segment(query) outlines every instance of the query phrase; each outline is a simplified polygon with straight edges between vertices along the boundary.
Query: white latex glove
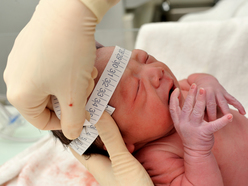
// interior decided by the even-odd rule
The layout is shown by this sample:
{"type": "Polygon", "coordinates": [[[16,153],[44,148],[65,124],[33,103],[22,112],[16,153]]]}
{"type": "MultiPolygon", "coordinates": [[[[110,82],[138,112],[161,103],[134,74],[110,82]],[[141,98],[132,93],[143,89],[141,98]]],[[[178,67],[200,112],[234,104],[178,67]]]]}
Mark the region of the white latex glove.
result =
{"type": "Polygon", "coordinates": [[[128,186],[149,186],[153,185],[152,181],[146,171],[140,163],[130,153],[127,149],[118,128],[116,124],[112,118],[108,113],[104,112],[104,113],[99,121],[96,125],[100,137],[108,151],[110,158],[97,154],[93,155],[88,159],[83,156],[81,156],[72,149],[71,150],[74,155],[87,169],[95,178],[101,186],[121,186],[119,185],[128,186]]]}
{"type": "Polygon", "coordinates": [[[41,0],[35,11],[33,16],[29,22],[20,33],[16,39],[12,50],[9,56],[7,66],[4,73],[4,79],[7,85],[7,96],[9,100],[19,111],[26,119],[36,127],[43,130],[57,130],[62,128],[63,132],[67,138],[73,139],[79,136],[85,119],[85,106],[87,98],[93,89],[94,83],[93,79],[97,76],[97,71],[94,67],[95,55],[96,50],[94,37],[95,27],[109,8],[117,2],[116,0],[82,0],[84,3],[78,0],[41,0]],[[61,122],[49,108],[51,108],[50,95],[54,95],[59,99],[61,110],[61,122]]]}

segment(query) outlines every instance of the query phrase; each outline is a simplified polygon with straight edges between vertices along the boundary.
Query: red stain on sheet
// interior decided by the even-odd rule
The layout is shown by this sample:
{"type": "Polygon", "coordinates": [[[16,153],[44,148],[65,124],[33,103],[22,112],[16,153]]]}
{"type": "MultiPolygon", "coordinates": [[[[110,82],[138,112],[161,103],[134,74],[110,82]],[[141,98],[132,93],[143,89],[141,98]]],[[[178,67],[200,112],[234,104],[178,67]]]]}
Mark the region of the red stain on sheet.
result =
{"type": "Polygon", "coordinates": [[[53,168],[55,169],[54,172],[56,175],[59,175],[61,171],[60,169],[57,165],[53,168]]]}
{"type": "Polygon", "coordinates": [[[27,185],[32,185],[32,181],[30,179],[27,175],[20,174],[19,177],[19,179],[23,180],[20,182],[23,182],[27,185]]]}
{"type": "Polygon", "coordinates": [[[68,167],[68,168],[66,172],[64,173],[66,177],[70,180],[75,179],[73,180],[78,179],[80,179],[81,185],[90,186],[94,186],[99,185],[98,183],[92,175],[93,174],[90,174],[87,170],[83,169],[82,170],[82,166],[76,162],[72,164],[68,167]]]}
{"type": "Polygon", "coordinates": [[[81,170],[76,163],[72,164],[68,167],[68,168],[66,172],[64,173],[66,177],[70,179],[77,178],[80,176],[76,173],[82,172],[81,171],[81,170]]]}
{"type": "Polygon", "coordinates": [[[87,171],[85,171],[85,176],[86,176],[84,180],[84,182],[87,186],[90,185],[88,186],[98,183],[92,175],[93,174],[91,174],[87,171]]]}

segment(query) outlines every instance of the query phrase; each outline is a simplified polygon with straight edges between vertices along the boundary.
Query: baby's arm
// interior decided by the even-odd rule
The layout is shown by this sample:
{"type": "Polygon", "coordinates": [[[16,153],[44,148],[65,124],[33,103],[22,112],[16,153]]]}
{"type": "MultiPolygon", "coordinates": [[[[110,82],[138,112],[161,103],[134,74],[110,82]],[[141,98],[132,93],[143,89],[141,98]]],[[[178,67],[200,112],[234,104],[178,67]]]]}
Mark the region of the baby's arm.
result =
{"type": "MultiPolygon", "coordinates": [[[[204,88],[206,92],[206,103],[207,113],[209,121],[213,121],[216,119],[217,107],[218,105],[224,115],[230,113],[230,110],[228,104],[230,104],[234,106],[234,107],[238,109],[239,113],[245,115],[246,113],[244,108],[241,103],[228,93],[218,81],[214,76],[208,74],[200,73],[190,75],[187,79],[187,81],[190,87],[194,82],[199,88],[204,88]]],[[[188,84],[183,80],[179,83],[183,85],[183,87],[188,87],[184,84],[188,84]]]]}
{"type": "MultiPolygon", "coordinates": [[[[207,122],[203,120],[205,108],[206,101],[205,100],[206,92],[202,87],[197,93],[197,86],[194,84],[192,84],[182,110],[179,106],[179,102],[178,98],[179,94],[179,89],[177,89],[172,93],[170,101],[170,108],[171,116],[173,120],[175,127],[178,133],[182,140],[184,148],[184,165],[185,171],[184,175],[180,177],[182,185],[198,185],[196,186],[207,185],[219,186],[223,185],[222,177],[217,163],[215,157],[211,151],[214,144],[214,137],[213,133],[217,131],[223,127],[232,120],[232,115],[228,114],[219,119],[211,122],[207,122]]],[[[179,181],[176,178],[175,181],[179,181]]]]}
{"type": "Polygon", "coordinates": [[[204,121],[203,116],[204,118],[205,104],[206,104],[205,100],[206,92],[202,87],[197,93],[197,86],[194,84],[192,84],[182,110],[179,106],[179,102],[178,98],[179,94],[179,89],[175,89],[171,96],[170,103],[170,108],[171,116],[173,120],[175,127],[178,133],[182,140],[184,148],[184,166],[185,170],[184,174],[178,177],[172,181],[171,186],[176,185],[180,182],[180,185],[195,185],[200,186],[204,185],[209,186],[219,186],[223,185],[222,176],[215,158],[211,151],[214,144],[214,137],[213,133],[217,131],[223,127],[232,120],[232,115],[228,114],[217,120],[210,122],[204,121]]]}

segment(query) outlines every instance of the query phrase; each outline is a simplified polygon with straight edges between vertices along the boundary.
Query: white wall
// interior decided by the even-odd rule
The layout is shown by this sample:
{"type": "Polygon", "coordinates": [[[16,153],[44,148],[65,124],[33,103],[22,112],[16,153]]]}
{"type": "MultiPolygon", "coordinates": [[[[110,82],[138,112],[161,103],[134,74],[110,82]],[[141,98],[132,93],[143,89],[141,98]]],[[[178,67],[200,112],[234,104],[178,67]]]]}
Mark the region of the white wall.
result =
{"type": "Polygon", "coordinates": [[[24,26],[28,22],[32,15],[36,5],[38,4],[38,0],[1,0],[0,3],[0,75],[1,73],[0,80],[0,94],[5,94],[6,90],[5,84],[2,77],[2,74],[5,68],[7,60],[7,57],[12,47],[15,38],[20,31],[24,26]]]}

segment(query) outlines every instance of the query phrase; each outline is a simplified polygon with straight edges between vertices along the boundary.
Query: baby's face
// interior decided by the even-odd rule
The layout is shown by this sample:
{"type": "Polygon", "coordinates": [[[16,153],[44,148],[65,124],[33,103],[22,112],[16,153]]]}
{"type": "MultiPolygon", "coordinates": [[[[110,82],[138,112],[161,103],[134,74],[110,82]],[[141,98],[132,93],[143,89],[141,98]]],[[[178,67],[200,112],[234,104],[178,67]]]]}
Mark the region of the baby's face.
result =
{"type": "MultiPolygon", "coordinates": [[[[122,134],[124,140],[126,144],[131,144],[135,145],[136,149],[151,141],[155,140],[169,133],[173,128],[173,123],[169,111],[169,101],[171,92],[177,87],[179,87],[178,81],[170,70],[165,64],[158,61],[153,57],[141,50],[133,50],[130,60],[124,73],[109,103],[112,106],[116,108],[112,116],[116,122],[122,134]]],[[[102,73],[115,47],[105,47],[97,50],[97,58],[95,65],[99,72],[98,76],[96,79],[97,82],[102,73]]]]}

